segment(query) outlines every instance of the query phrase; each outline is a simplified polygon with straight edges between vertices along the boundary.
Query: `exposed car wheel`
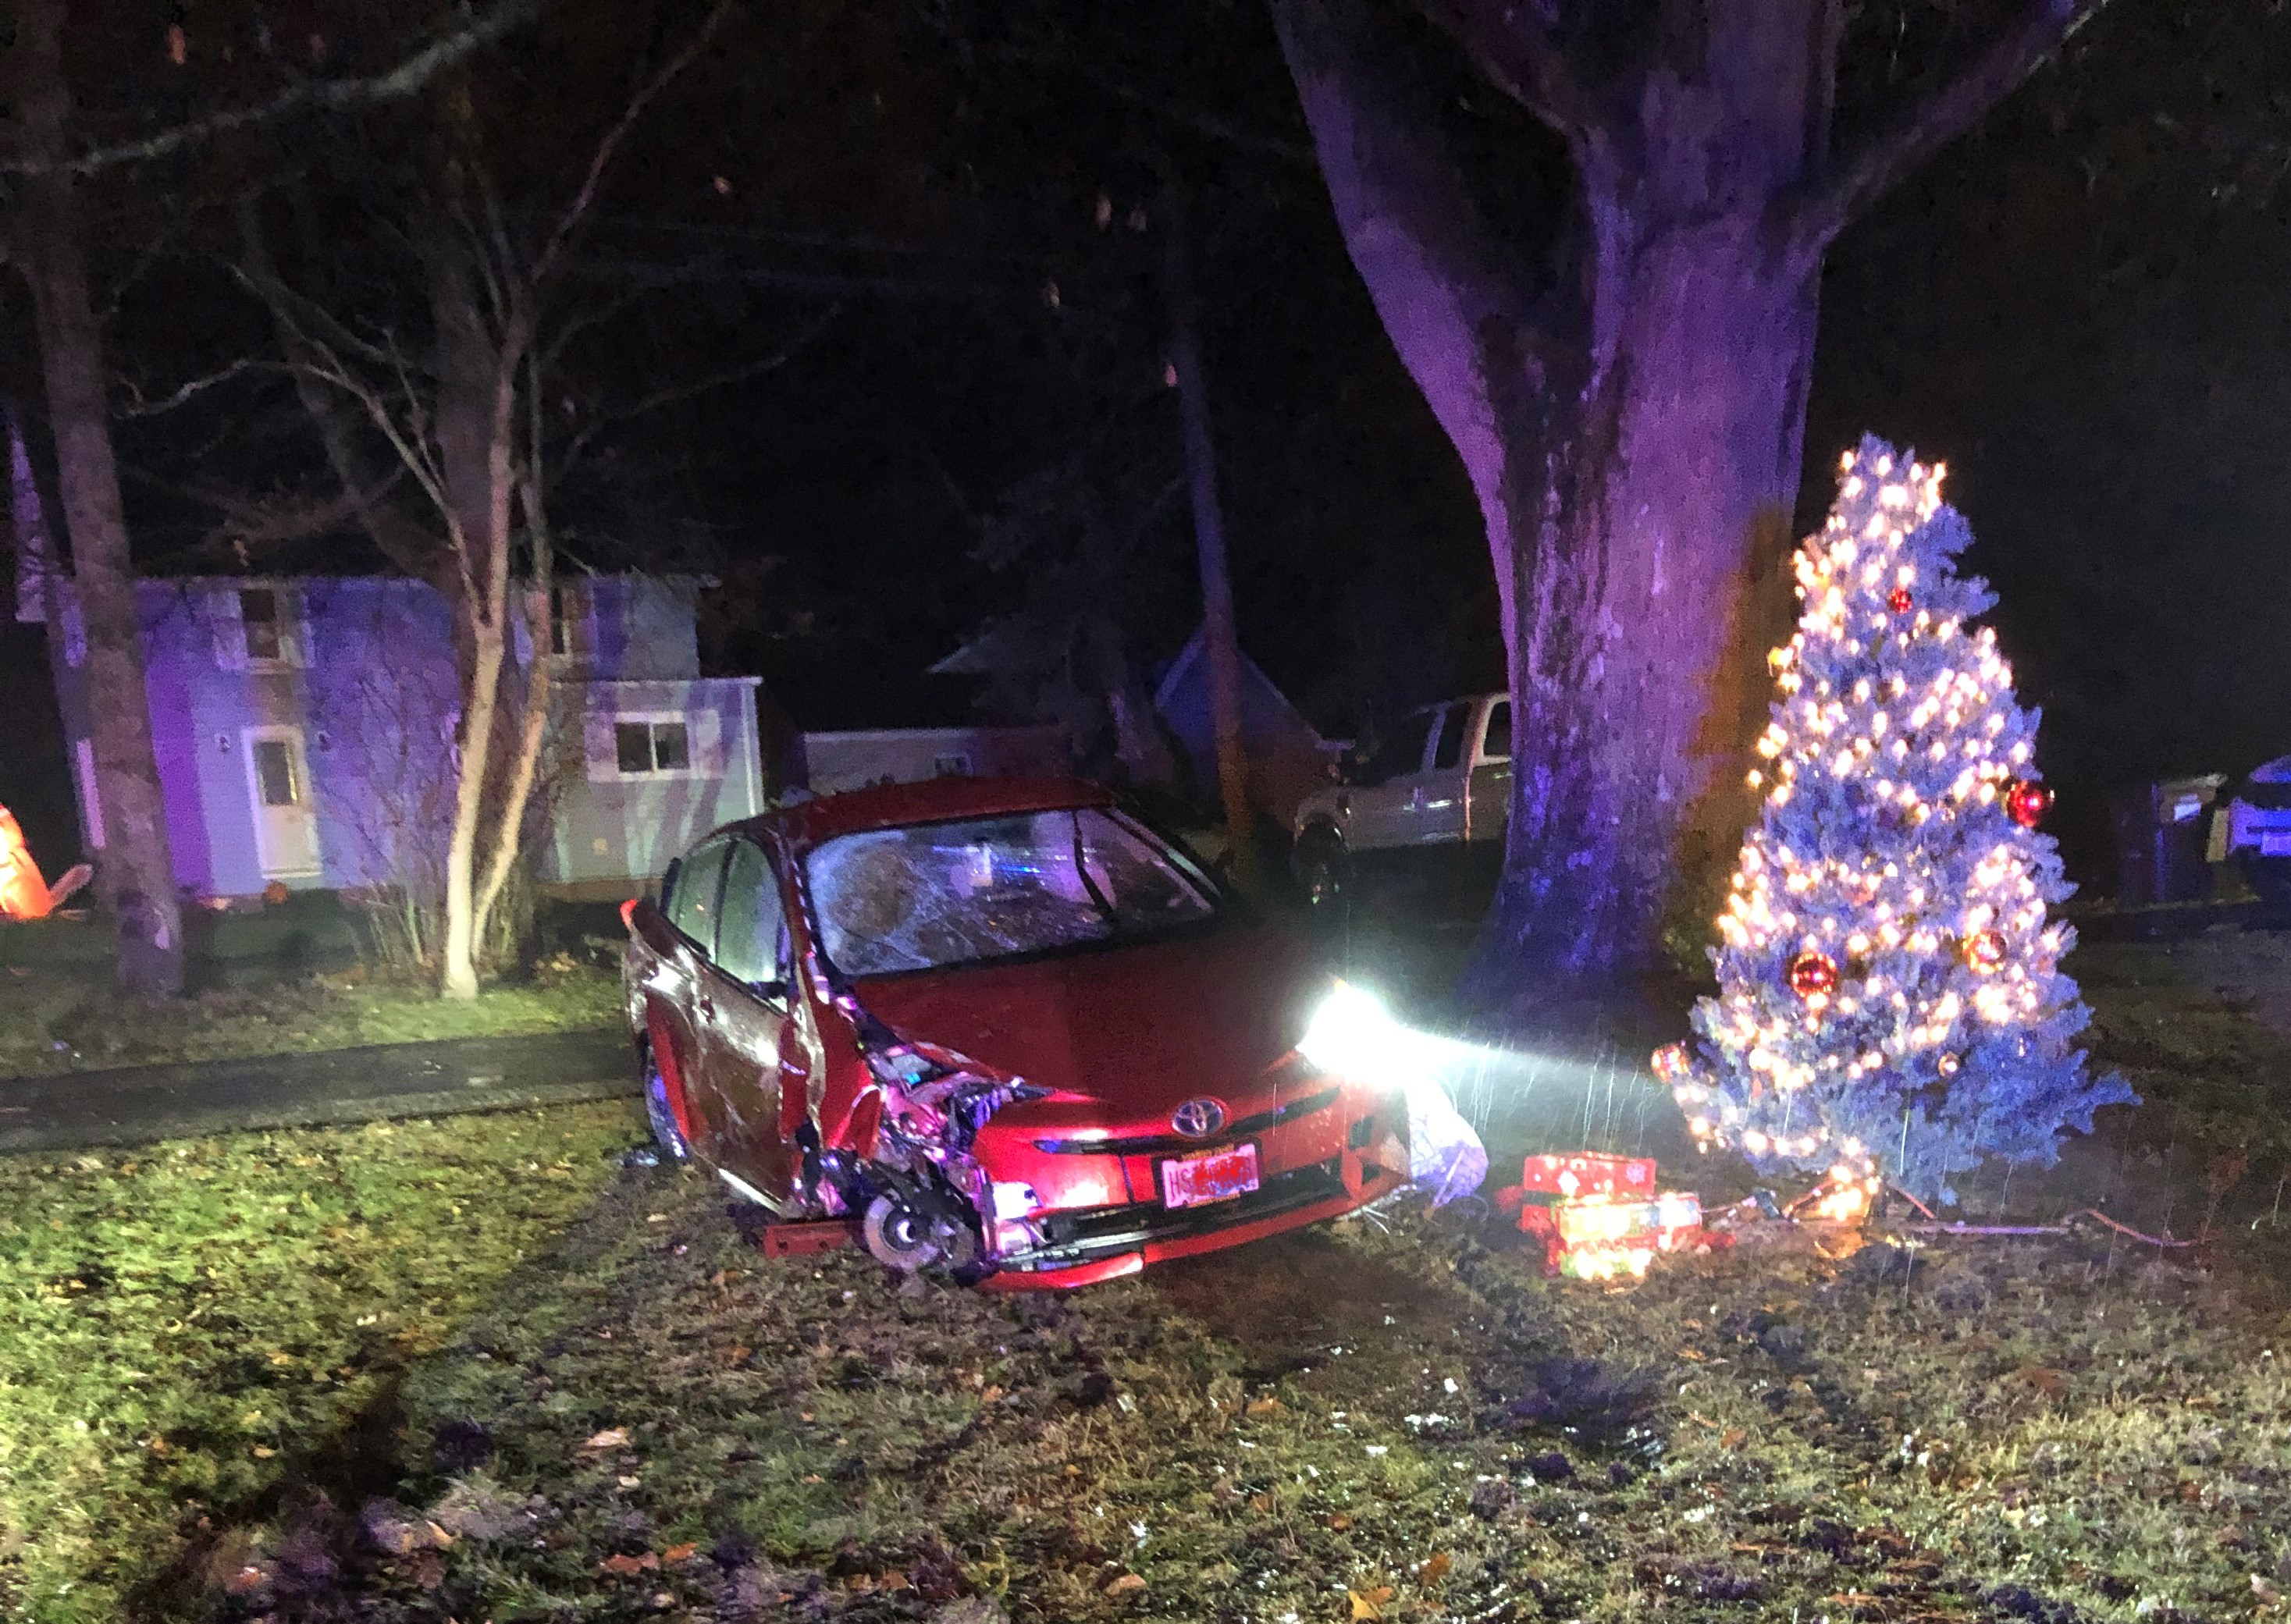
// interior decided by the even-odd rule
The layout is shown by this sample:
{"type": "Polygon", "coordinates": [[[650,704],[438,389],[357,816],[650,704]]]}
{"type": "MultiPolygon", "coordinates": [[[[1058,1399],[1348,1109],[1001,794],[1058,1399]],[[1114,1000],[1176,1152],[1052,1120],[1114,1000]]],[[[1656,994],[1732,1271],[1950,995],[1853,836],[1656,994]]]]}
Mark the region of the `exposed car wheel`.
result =
{"type": "Polygon", "coordinates": [[[888,1266],[904,1274],[940,1265],[961,1273],[977,1261],[978,1238],[969,1226],[925,1215],[888,1195],[878,1195],[870,1202],[863,1219],[863,1237],[871,1254],[888,1266]]]}
{"type": "Polygon", "coordinates": [[[2263,909],[2269,916],[2291,916],[2291,859],[2262,856],[2247,851],[2239,855],[2238,865],[2244,879],[2259,898],[2263,909]]]}
{"type": "Polygon", "coordinates": [[[669,1099],[667,1081],[656,1060],[649,1042],[644,1048],[642,1063],[645,1105],[653,1137],[664,1161],[681,1162],[689,1159],[690,1146],[679,1124],[669,1099]]]}
{"type": "Polygon", "coordinates": [[[1349,907],[1352,896],[1351,864],[1340,840],[1329,831],[1308,832],[1298,840],[1292,857],[1294,877],[1303,901],[1314,918],[1334,923],[1341,919],[1349,907]]]}

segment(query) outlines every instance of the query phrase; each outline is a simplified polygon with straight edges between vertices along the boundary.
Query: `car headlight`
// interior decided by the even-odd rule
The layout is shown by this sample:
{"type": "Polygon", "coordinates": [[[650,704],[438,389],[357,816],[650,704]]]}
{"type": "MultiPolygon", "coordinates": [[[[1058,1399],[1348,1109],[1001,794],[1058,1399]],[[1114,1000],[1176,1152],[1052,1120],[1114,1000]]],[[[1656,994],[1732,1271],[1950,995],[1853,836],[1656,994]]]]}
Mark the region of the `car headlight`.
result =
{"type": "Polygon", "coordinates": [[[1397,1084],[1404,1081],[1419,1062],[1418,1037],[1395,1017],[1379,997],[1367,990],[1338,979],[1314,1012],[1297,1049],[1310,1063],[1322,1070],[1365,1081],[1397,1084]]]}

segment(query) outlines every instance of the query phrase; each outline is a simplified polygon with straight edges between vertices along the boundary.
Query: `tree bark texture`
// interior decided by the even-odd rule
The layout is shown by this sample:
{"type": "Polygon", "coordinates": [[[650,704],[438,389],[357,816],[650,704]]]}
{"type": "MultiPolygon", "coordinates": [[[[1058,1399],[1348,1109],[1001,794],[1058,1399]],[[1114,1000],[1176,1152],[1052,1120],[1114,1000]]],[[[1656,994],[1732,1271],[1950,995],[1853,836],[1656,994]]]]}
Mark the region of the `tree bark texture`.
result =
{"type": "Polygon", "coordinates": [[[9,52],[17,132],[26,157],[49,165],[17,179],[10,227],[12,245],[31,288],[73,574],[85,628],[96,788],[103,833],[99,893],[120,921],[120,978],[148,995],[173,995],[181,990],[183,968],[181,915],[148,705],[143,645],[127,533],[109,423],[101,334],[92,307],[71,176],[61,165],[71,106],[60,52],[64,0],[20,0],[9,52]]]}
{"type": "Polygon", "coordinates": [[[1514,800],[1501,882],[1466,984],[1483,1008],[1606,975],[1650,955],[1683,870],[1730,859],[1752,807],[1739,765],[1764,713],[1765,650],[1788,632],[1790,535],[1824,246],[1853,210],[2012,86],[2076,16],[2077,0],[2034,0],[1965,71],[1853,154],[1829,150],[1840,10],[1835,0],[1660,0],[1624,39],[1558,31],[1572,6],[1424,0],[1484,76],[1533,113],[1566,147],[1574,195],[1540,253],[1514,248],[1519,222],[1491,221],[1448,136],[1421,39],[1375,0],[1274,0],[1275,19],[1344,238],[1391,338],[1466,466],[1488,530],[1515,708],[1514,800]]]}

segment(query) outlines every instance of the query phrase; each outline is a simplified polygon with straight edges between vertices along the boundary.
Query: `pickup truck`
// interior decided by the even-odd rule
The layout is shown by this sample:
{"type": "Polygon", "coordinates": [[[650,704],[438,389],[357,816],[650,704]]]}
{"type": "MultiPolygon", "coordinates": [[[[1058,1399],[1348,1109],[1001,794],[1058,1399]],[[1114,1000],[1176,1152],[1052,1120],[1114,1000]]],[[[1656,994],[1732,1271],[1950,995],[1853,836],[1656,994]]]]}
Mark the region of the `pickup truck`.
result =
{"type": "Polygon", "coordinates": [[[1339,768],[1340,783],[1304,798],[1293,816],[1291,867],[1302,894],[1315,912],[1334,912],[1346,901],[1362,870],[1369,865],[1499,854],[1510,802],[1512,710],[1509,696],[1497,692],[1456,698],[1409,713],[1339,768]]]}

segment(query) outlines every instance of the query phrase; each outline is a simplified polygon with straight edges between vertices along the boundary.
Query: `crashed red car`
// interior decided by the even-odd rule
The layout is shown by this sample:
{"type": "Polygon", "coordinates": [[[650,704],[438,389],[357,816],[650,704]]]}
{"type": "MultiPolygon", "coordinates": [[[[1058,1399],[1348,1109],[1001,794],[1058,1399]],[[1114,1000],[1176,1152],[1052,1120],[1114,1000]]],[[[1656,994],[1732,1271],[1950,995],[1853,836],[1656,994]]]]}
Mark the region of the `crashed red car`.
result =
{"type": "Polygon", "coordinates": [[[655,1131],[666,1154],[704,1163],[738,1194],[785,1218],[856,1217],[874,1255],[902,1270],[938,1265],[998,1288],[1081,1285],[1334,1217],[1387,1194],[1407,1179],[1405,1102],[1346,1063],[1381,1012],[1316,968],[1306,941],[1246,909],[1194,861],[1098,787],[1077,781],[950,778],[816,799],[712,833],[669,869],[658,897],[629,909],[627,1005],[655,1131]]]}

